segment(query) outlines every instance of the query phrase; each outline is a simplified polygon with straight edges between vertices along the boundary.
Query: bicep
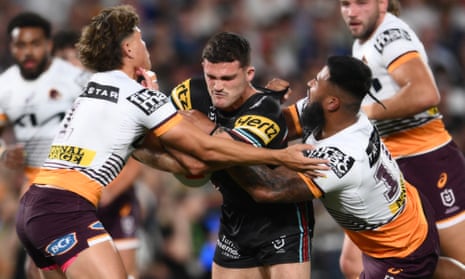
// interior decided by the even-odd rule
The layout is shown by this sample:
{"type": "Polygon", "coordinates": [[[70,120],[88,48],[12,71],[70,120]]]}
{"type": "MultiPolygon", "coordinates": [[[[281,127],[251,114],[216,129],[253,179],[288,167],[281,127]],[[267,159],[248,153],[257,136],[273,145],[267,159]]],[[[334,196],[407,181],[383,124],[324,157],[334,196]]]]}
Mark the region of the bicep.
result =
{"type": "Polygon", "coordinates": [[[390,69],[389,73],[392,78],[400,87],[400,93],[408,97],[414,97],[409,99],[409,102],[421,103],[419,104],[423,107],[429,107],[435,105],[439,102],[439,93],[434,78],[428,65],[419,57],[415,57],[405,62],[393,69],[390,69]]]}

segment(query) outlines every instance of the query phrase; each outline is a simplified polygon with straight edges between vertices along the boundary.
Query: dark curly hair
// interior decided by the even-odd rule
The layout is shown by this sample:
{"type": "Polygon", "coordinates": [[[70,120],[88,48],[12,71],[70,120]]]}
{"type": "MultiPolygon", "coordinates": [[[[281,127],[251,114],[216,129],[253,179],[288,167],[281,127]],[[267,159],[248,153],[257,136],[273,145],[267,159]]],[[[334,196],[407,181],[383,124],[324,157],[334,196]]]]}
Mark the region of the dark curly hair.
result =
{"type": "Polygon", "coordinates": [[[50,22],[38,14],[31,12],[24,12],[17,15],[10,20],[7,27],[7,35],[11,38],[11,32],[16,28],[30,27],[34,27],[42,29],[46,38],[49,39],[51,38],[51,31],[52,27],[50,22]]]}
{"type": "Polygon", "coordinates": [[[133,34],[135,28],[139,22],[139,18],[133,7],[129,5],[122,5],[104,9],[97,15],[93,17],[89,25],[85,26],[77,46],[79,53],[79,57],[85,67],[98,72],[108,71],[121,68],[123,55],[121,44],[124,39],[133,34]]]}

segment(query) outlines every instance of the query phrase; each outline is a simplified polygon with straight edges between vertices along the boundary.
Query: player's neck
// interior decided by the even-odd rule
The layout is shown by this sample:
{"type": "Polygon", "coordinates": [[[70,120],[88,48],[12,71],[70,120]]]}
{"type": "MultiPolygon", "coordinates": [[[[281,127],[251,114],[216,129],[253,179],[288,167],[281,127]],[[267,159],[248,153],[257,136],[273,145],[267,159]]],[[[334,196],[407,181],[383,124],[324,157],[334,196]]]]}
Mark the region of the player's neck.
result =
{"type": "Polygon", "coordinates": [[[340,114],[336,115],[331,115],[331,117],[326,117],[324,126],[321,130],[318,135],[318,139],[324,139],[330,137],[352,125],[357,122],[358,118],[358,115],[349,116],[340,114]]]}

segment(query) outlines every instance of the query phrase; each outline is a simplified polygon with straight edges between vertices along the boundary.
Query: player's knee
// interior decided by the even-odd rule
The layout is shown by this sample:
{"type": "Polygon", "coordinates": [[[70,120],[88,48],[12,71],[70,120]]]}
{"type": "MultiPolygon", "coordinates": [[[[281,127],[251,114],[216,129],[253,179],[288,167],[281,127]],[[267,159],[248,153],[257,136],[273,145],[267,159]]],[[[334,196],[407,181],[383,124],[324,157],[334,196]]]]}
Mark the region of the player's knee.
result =
{"type": "Polygon", "coordinates": [[[358,265],[359,264],[354,263],[349,257],[345,257],[343,254],[339,259],[339,265],[342,273],[346,279],[356,279],[360,275],[361,271],[358,265]]]}

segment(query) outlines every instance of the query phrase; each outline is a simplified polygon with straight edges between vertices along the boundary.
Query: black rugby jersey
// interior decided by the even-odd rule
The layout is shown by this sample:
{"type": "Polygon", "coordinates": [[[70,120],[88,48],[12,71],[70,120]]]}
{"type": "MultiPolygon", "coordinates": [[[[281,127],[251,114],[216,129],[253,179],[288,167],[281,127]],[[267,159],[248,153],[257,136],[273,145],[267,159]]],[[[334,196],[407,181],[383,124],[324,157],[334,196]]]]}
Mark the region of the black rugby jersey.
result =
{"type": "MultiPolygon", "coordinates": [[[[284,118],[281,112],[280,104],[278,100],[270,95],[259,93],[253,95],[237,110],[230,112],[222,111],[214,107],[210,98],[204,77],[197,77],[185,81],[173,89],[171,93],[171,98],[176,107],[182,110],[196,109],[209,117],[209,119],[226,128],[228,133],[235,139],[260,147],[275,148],[283,148],[287,146],[287,129],[284,118]]],[[[269,213],[271,209],[275,208],[281,211],[291,205],[275,204],[258,204],[238,185],[233,180],[226,171],[219,170],[213,173],[211,180],[223,195],[223,207],[241,211],[245,210],[250,213],[249,209],[254,209],[254,212],[260,211],[269,213]]]]}

